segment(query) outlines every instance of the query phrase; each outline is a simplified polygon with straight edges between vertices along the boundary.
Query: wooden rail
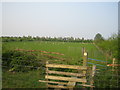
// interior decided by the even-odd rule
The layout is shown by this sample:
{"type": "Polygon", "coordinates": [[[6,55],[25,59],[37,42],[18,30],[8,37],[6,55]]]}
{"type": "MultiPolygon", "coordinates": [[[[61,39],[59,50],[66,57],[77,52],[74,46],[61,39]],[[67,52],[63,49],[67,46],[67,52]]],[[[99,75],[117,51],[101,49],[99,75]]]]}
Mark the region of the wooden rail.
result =
{"type": "Polygon", "coordinates": [[[75,69],[86,70],[88,68],[86,66],[82,66],[70,65],[57,64],[46,64],[46,67],[59,68],[64,68],[71,69],[75,69]]]}
{"type": "Polygon", "coordinates": [[[55,76],[46,75],[45,78],[47,79],[60,80],[67,81],[80,82],[87,82],[86,79],[76,79],[78,78],[67,77],[55,76]]]}
{"type": "Polygon", "coordinates": [[[39,80],[39,82],[43,82],[50,83],[61,84],[67,85],[69,83],[62,82],[50,81],[39,80]]]}
{"type": "Polygon", "coordinates": [[[68,89],[68,87],[67,86],[55,85],[48,85],[48,87],[55,88],[59,88],[68,89]]]}
{"type": "Polygon", "coordinates": [[[81,77],[86,75],[82,73],[81,74],[77,73],[64,72],[58,71],[54,71],[48,70],[47,73],[54,74],[66,75],[71,76],[80,76],[78,77],[82,76],[81,77]]]}
{"type": "Polygon", "coordinates": [[[120,64],[107,64],[107,66],[120,66],[120,64]]]}

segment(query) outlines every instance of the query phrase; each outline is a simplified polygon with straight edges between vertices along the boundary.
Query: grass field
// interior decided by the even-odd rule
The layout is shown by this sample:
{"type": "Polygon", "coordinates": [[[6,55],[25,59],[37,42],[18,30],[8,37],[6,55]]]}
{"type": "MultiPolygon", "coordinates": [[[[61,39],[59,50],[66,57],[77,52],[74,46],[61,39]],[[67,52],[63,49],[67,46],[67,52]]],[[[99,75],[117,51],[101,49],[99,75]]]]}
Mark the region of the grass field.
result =
{"type": "MultiPolygon", "coordinates": [[[[85,43],[80,43],[64,42],[41,42],[35,41],[33,42],[6,42],[2,44],[2,50],[3,52],[1,53],[7,52],[9,50],[21,49],[30,50],[40,50],[50,52],[58,52],[64,54],[63,56],[57,55],[57,56],[61,58],[65,58],[65,60],[67,60],[67,64],[76,65],[81,65],[78,63],[82,61],[82,48],[85,47],[88,53],[88,57],[91,58],[103,60],[105,61],[105,56],[100,52],[98,50],[94,45],[95,44],[85,43]]],[[[15,87],[22,88],[20,87],[27,88],[31,88],[29,87],[36,88],[44,87],[45,84],[41,83],[38,82],[39,79],[43,79],[44,78],[44,74],[41,73],[43,72],[39,70],[35,71],[30,71],[26,73],[18,72],[12,73],[8,71],[4,70],[3,71],[3,75],[2,73],[3,79],[2,84],[4,89],[5,88],[17,88],[15,87]]],[[[102,64],[99,62],[95,61],[91,61],[89,62],[94,62],[98,64],[102,64]]],[[[64,64],[65,63],[66,65],[66,61],[63,61],[65,62],[61,62],[64,64]]],[[[54,54],[53,56],[55,56],[54,54]]]]}
{"type": "Polygon", "coordinates": [[[6,43],[7,42],[3,43],[2,48],[3,50],[1,51],[5,52],[7,50],[21,49],[32,50],[39,50],[51,52],[58,52],[64,54],[64,57],[76,62],[81,59],[82,55],[82,48],[85,47],[88,53],[88,57],[91,58],[105,60],[105,56],[100,52],[98,50],[93,44],[87,43],[85,44],[84,42],[83,44],[79,43],[65,42],[12,42],[6,43]]]}

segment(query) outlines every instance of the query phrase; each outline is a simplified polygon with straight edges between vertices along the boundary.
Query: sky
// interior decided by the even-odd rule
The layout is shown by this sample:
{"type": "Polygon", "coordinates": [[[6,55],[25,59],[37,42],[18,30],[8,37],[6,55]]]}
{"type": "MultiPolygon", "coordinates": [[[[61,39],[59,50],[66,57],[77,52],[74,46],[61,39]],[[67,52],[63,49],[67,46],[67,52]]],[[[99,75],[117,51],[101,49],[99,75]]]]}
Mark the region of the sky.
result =
{"type": "MultiPolygon", "coordinates": [[[[2,2],[2,5],[0,2],[0,7],[2,7],[2,22],[1,21],[0,24],[2,23],[2,32],[2,36],[28,36],[28,35],[33,36],[37,36],[62,37],[69,37],[82,38],[82,37],[86,39],[94,39],[95,35],[98,33],[102,34],[103,37],[106,38],[110,37],[113,34],[118,32],[118,3],[116,2],[2,2]]],[[[1,14],[0,16],[1,18],[1,14]]]]}

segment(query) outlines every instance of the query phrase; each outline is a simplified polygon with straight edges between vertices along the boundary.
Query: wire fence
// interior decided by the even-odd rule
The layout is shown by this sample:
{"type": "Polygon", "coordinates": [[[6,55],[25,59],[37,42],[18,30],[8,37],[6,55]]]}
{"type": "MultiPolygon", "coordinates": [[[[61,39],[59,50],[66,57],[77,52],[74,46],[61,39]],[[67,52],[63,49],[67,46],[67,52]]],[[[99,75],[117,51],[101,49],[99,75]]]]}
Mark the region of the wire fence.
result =
{"type": "Polygon", "coordinates": [[[119,71],[117,67],[114,67],[114,68],[110,66],[109,67],[105,64],[103,64],[105,63],[111,63],[109,61],[105,61],[96,59],[88,58],[89,62],[88,61],[87,64],[95,65],[98,66],[96,67],[100,69],[96,70],[96,73],[94,78],[94,82],[95,88],[120,88],[120,84],[119,86],[120,82],[120,80],[119,82],[120,78],[120,74],[119,76],[118,71],[119,71]],[[93,63],[95,61],[101,62],[99,63],[100,64],[93,63]],[[90,61],[94,61],[92,62],[90,62],[90,61]],[[103,62],[105,62],[103,63],[102,62],[103,62]]]}
{"type": "Polygon", "coordinates": [[[107,62],[109,61],[105,61],[96,59],[88,58],[88,60],[91,60],[103,62],[107,62]]]}
{"type": "Polygon", "coordinates": [[[89,62],[86,63],[98,66],[107,67],[105,65],[97,64],[89,62]]]}

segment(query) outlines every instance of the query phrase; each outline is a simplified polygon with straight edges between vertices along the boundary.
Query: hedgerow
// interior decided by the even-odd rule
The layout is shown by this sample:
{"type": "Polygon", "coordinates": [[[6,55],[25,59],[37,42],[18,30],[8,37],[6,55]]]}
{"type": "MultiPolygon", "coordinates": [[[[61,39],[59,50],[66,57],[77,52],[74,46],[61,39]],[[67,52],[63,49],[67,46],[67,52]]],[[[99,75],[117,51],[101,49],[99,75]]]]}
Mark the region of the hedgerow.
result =
{"type": "Polygon", "coordinates": [[[118,41],[120,38],[119,39],[117,34],[113,34],[112,36],[105,40],[100,41],[96,42],[95,42],[97,46],[110,56],[113,58],[117,58],[117,60],[119,56],[118,53],[119,50],[117,49],[119,48],[118,45],[118,41]]]}
{"type": "Polygon", "coordinates": [[[19,71],[17,72],[22,71],[23,72],[31,70],[36,69],[41,66],[40,62],[40,58],[39,60],[37,56],[34,56],[27,52],[23,52],[12,50],[13,51],[8,51],[3,53],[2,56],[2,64],[3,68],[5,65],[9,70],[10,71],[19,71]]]}

